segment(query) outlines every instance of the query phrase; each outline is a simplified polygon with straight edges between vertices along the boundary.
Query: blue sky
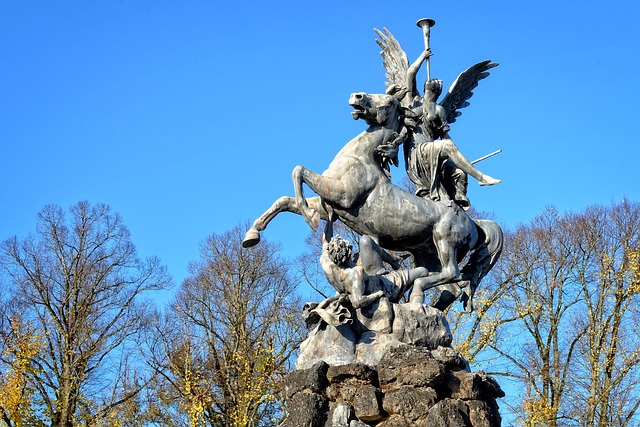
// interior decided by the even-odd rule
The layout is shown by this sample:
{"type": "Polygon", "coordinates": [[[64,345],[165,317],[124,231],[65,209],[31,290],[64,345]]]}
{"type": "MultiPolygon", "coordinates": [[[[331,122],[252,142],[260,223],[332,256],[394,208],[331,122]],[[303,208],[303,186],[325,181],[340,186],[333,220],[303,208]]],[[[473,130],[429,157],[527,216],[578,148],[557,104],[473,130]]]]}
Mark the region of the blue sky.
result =
{"type": "MultiPolygon", "coordinates": [[[[142,256],[157,255],[167,264],[177,283],[185,277],[188,262],[197,258],[199,242],[211,233],[223,231],[262,213],[279,195],[292,195],[291,170],[299,164],[321,173],[341,147],[366,126],[352,119],[347,101],[351,91],[383,92],[385,77],[373,28],[389,28],[413,60],[423,49],[422,31],[414,25],[419,18],[430,17],[438,21],[431,34],[432,76],[444,79],[446,88],[466,67],[486,58],[501,63],[477,89],[471,103],[450,131],[461,151],[473,159],[500,148],[504,153],[483,162],[480,169],[504,182],[488,189],[471,180],[469,195],[476,209],[492,212],[505,227],[527,222],[550,203],[562,210],[580,210],[593,203],[607,204],[624,196],[639,201],[637,124],[639,86],[640,4],[637,0],[589,1],[406,1],[392,7],[389,1],[306,2],[134,1],[8,1],[0,2],[0,239],[35,231],[36,213],[48,202],[68,207],[78,201],[105,202],[122,215],[142,256]]],[[[308,228],[302,218],[287,214],[276,219],[263,236],[282,243],[285,255],[294,256],[303,249],[308,228]]],[[[394,177],[401,178],[403,168],[394,170],[394,177]]]]}

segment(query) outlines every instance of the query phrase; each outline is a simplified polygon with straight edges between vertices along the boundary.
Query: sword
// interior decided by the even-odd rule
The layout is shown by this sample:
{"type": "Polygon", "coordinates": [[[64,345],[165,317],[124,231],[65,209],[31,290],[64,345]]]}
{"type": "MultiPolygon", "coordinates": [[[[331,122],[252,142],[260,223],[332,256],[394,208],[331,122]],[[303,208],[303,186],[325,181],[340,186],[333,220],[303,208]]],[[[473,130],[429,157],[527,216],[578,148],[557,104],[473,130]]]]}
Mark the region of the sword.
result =
{"type": "Polygon", "coordinates": [[[469,163],[474,164],[475,164],[482,161],[486,159],[502,152],[501,148],[491,153],[481,157],[469,163]]]}

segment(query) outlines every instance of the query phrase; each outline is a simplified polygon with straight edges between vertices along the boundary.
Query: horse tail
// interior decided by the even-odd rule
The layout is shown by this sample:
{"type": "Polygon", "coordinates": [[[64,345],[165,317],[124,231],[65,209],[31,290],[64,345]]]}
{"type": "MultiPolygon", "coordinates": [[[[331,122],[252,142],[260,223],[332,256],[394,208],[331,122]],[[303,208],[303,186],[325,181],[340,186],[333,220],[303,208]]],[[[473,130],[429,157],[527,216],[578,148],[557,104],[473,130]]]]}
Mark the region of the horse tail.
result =
{"type": "Polygon", "coordinates": [[[478,242],[470,253],[468,261],[462,269],[461,274],[463,280],[469,282],[463,291],[462,301],[466,311],[469,312],[473,311],[473,298],[478,285],[496,263],[502,251],[504,239],[502,231],[499,225],[492,220],[473,220],[478,231],[478,242]]]}

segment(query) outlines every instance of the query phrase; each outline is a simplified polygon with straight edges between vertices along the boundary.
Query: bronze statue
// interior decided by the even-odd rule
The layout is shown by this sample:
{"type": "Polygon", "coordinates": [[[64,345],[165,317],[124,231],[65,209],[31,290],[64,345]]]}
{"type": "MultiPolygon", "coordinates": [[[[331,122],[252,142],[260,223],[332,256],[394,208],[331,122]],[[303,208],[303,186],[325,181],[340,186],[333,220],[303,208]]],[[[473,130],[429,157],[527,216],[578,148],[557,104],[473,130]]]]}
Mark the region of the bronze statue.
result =
{"type": "Polygon", "coordinates": [[[355,263],[350,243],[338,236],[333,236],[332,221],[327,221],[322,235],[323,249],[320,264],[329,283],[335,288],[338,293],[347,295],[353,308],[357,309],[368,306],[380,298],[384,297],[396,304],[413,284],[429,275],[428,269],[422,267],[404,269],[400,268],[400,259],[381,248],[369,235],[362,235],[359,240],[359,251],[355,263]],[[386,261],[394,270],[388,271],[384,265],[386,261]]]}
{"type": "Polygon", "coordinates": [[[392,94],[401,100],[405,112],[404,127],[401,131],[391,142],[380,147],[377,151],[381,157],[397,164],[397,147],[404,143],[404,157],[407,174],[411,180],[417,187],[417,195],[435,200],[453,200],[466,210],[470,205],[466,195],[467,173],[477,179],[480,185],[494,185],[502,182],[480,172],[459,150],[449,135],[450,125],[461,114],[458,110],[469,105],[468,101],[479,81],[489,75],[488,70],[499,64],[486,60],[476,64],[460,74],[441,103],[436,103],[442,91],[442,80],[431,79],[429,60],[432,54],[429,45],[429,28],[435,24],[434,20],[424,19],[417,22],[425,31],[425,51],[409,66],[406,54],[392,34],[385,28],[383,32],[375,30],[381,39],[377,41],[382,50],[383,64],[387,72],[387,93],[392,94]],[[416,76],[423,62],[427,62],[428,76],[422,96],[417,89],[416,76]]]}
{"type": "Polygon", "coordinates": [[[406,54],[388,30],[377,31],[389,83],[385,94],[354,93],[349,97],[353,119],[366,121],[368,128],[345,145],[321,175],[297,165],[292,174],[295,197],[281,196],[256,220],[246,234],[243,246],[248,247],[259,244],[260,234],[280,212],[290,212],[302,215],[311,228],[317,229],[321,219],[327,221],[323,237],[323,252],[320,262],[328,281],[334,286],[338,294],[319,303],[309,303],[305,308],[307,323],[316,326],[302,346],[298,367],[307,366],[321,359],[333,364],[350,363],[362,357],[364,363],[376,364],[385,348],[403,343],[433,347],[451,344],[451,335],[442,311],[460,297],[467,311],[473,310],[473,298],[476,288],[498,259],[503,245],[502,231],[496,222],[470,218],[466,212],[469,206],[466,196],[466,174],[473,175],[481,185],[494,185],[500,181],[482,173],[458,149],[449,134],[449,126],[461,114],[458,110],[467,106],[473,90],[496,64],[488,60],[476,64],[460,74],[441,102],[437,102],[442,90],[442,81],[431,78],[429,36],[434,20],[420,20],[425,37],[425,50],[410,66],[406,54]],[[407,175],[419,188],[416,196],[391,183],[388,164],[397,164],[399,145],[403,145],[407,175]],[[354,264],[349,248],[332,234],[332,223],[337,219],[360,235],[360,261],[354,264]],[[399,258],[387,251],[398,251],[411,253],[414,269],[399,269],[399,258]],[[416,88],[416,75],[423,62],[427,64],[427,78],[422,96],[416,88]],[[436,288],[442,291],[434,307],[424,305],[424,290],[436,288]],[[307,198],[304,193],[304,183],[319,196],[307,198]],[[408,304],[400,303],[409,292],[408,304]],[[395,271],[387,271],[385,263],[391,266],[395,271]]]}
{"type": "MultiPolygon", "coordinates": [[[[497,259],[502,247],[502,234],[498,225],[491,221],[474,221],[456,206],[410,194],[393,184],[385,174],[375,153],[377,148],[388,141],[402,126],[402,108],[398,99],[391,95],[355,93],[351,95],[350,102],[354,109],[353,118],[364,120],[370,125],[368,129],[346,144],[322,174],[315,173],[301,166],[294,167],[293,176],[295,198],[281,197],[255,222],[245,237],[244,245],[248,247],[259,243],[259,234],[278,213],[286,211],[301,214],[313,229],[317,229],[320,219],[331,220],[339,219],[358,234],[372,236],[384,249],[410,252],[417,267],[425,267],[430,273],[422,287],[426,289],[438,286],[445,290],[435,307],[443,310],[464,293],[462,289],[466,287],[469,303],[479,282],[497,259]],[[319,197],[305,198],[302,184],[307,184],[319,197]],[[461,270],[458,263],[469,254],[469,260],[461,270]]],[[[472,305],[465,303],[468,310],[472,305]]]]}

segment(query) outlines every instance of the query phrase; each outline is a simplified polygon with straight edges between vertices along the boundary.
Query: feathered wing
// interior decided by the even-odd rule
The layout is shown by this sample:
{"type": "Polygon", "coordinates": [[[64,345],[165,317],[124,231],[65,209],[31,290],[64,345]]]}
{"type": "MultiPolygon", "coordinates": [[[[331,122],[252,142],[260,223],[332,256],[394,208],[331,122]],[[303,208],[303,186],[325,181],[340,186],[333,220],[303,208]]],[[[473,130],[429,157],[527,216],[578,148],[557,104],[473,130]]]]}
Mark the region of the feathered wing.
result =
{"type": "Polygon", "coordinates": [[[386,86],[397,85],[403,88],[407,88],[407,71],[409,67],[408,59],[406,54],[390,31],[383,27],[383,32],[375,28],[373,29],[381,39],[376,39],[376,43],[382,48],[381,55],[383,58],[383,65],[386,71],[385,75],[388,80],[385,84],[386,86]]]}
{"type": "Polygon", "coordinates": [[[453,123],[462,114],[459,110],[470,105],[468,101],[473,94],[473,90],[477,87],[479,81],[490,75],[488,70],[500,65],[490,60],[485,60],[470,67],[459,75],[449,89],[446,95],[440,103],[445,109],[447,116],[447,120],[449,124],[453,123]]]}
{"type": "MultiPolygon", "coordinates": [[[[383,27],[383,32],[374,27],[374,30],[380,38],[375,40],[382,50],[380,53],[383,59],[383,65],[386,71],[385,75],[388,80],[384,84],[390,88],[395,85],[394,91],[388,91],[388,93],[393,93],[407,108],[413,96],[406,96],[408,90],[407,73],[409,68],[409,64],[407,56],[397,40],[390,31],[383,27]]],[[[394,140],[380,146],[376,148],[376,153],[379,157],[382,169],[389,178],[389,163],[398,166],[398,145],[394,140]]]]}

